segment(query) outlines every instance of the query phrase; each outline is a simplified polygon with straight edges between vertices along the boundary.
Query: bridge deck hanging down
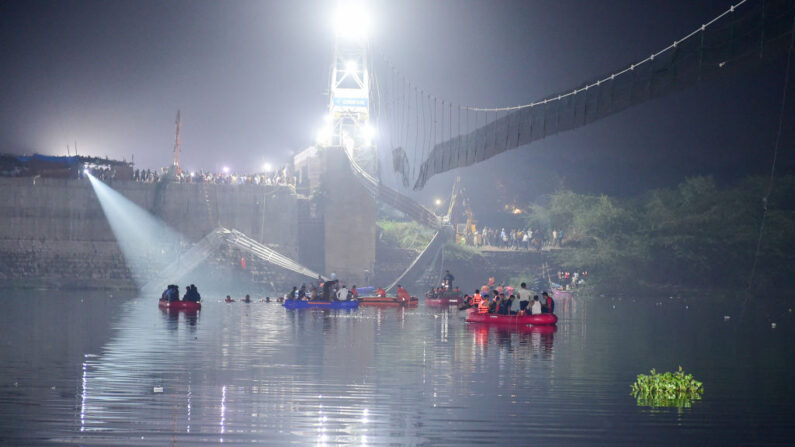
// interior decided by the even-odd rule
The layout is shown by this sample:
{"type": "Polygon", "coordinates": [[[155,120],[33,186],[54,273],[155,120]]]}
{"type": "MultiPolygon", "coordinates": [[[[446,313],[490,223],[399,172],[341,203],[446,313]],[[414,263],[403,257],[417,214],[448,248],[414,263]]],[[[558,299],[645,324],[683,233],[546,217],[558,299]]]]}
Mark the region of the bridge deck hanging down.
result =
{"type": "MultiPolygon", "coordinates": [[[[769,0],[759,1],[741,0],[723,13],[662,49],[611,73],[590,79],[575,87],[523,105],[499,108],[482,108],[450,103],[423,92],[404,77],[380,83],[386,91],[381,91],[386,107],[385,114],[394,118],[384,123],[399,129],[411,125],[422,129],[420,139],[412,142],[407,131],[388,129],[387,134],[393,135],[393,169],[402,176],[405,186],[413,178],[415,190],[422,189],[431,177],[447,171],[475,164],[507,151],[521,147],[553,135],[587,125],[640,104],[684,89],[701,82],[760,67],[791,54],[795,41],[795,2],[791,0],[769,0]],[[421,117],[404,117],[411,108],[418,110],[432,109],[432,123],[420,126],[421,117]],[[422,154],[421,159],[410,162],[409,152],[416,156],[422,154]],[[406,85],[413,90],[406,95],[406,85]],[[442,105],[438,113],[437,99],[442,105]],[[393,84],[400,88],[388,90],[393,84]],[[416,94],[422,100],[412,99],[416,94]]],[[[395,68],[390,66],[393,75],[397,75],[395,68]]]]}
{"type": "Polygon", "coordinates": [[[425,273],[428,269],[428,264],[435,264],[444,245],[451,238],[452,229],[442,223],[449,220],[454,210],[454,206],[460,185],[457,181],[453,187],[449,208],[445,219],[408,197],[380,183],[357,163],[352,155],[346,150],[347,157],[354,174],[371,196],[386,203],[420,223],[436,230],[435,234],[427,245],[409,265],[385,290],[389,291],[394,289],[398,283],[413,280],[425,273]]]}
{"type": "Polygon", "coordinates": [[[155,291],[161,289],[163,285],[171,282],[184,276],[197,267],[214,253],[222,245],[227,244],[245,251],[260,260],[311,279],[326,278],[300,264],[288,257],[260,243],[237,230],[219,227],[204,237],[192,247],[180,255],[177,260],[173,262],[160,272],[156,278],[151,280],[142,289],[146,291],[155,291]]]}

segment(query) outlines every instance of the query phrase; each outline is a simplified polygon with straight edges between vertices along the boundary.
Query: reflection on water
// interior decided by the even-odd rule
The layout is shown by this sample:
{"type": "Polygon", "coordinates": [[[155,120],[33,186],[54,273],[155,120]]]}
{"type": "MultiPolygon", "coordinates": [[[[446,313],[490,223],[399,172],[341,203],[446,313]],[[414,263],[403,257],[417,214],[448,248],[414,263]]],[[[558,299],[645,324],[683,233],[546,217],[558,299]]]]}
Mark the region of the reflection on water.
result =
{"type": "Polygon", "coordinates": [[[446,445],[459,444],[656,445],[722,443],[787,443],[793,433],[791,316],[782,315],[774,332],[757,319],[748,319],[748,328],[722,319],[723,312],[706,305],[673,300],[663,304],[603,299],[558,301],[559,326],[512,329],[465,324],[463,312],[452,309],[363,308],[355,311],[285,310],[276,303],[239,303],[205,302],[201,312],[159,310],[154,299],[112,300],[75,295],[33,298],[38,307],[51,309],[34,315],[16,300],[0,300],[3,364],[0,368],[0,444],[16,445],[61,442],[84,445],[193,445],[205,443],[285,445],[446,445]],[[684,410],[638,408],[628,389],[636,374],[652,368],[672,369],[681,364],[705,382],[705,399],[684,410]],[[746,385],[754,377],[753,393],[746,385]]]}

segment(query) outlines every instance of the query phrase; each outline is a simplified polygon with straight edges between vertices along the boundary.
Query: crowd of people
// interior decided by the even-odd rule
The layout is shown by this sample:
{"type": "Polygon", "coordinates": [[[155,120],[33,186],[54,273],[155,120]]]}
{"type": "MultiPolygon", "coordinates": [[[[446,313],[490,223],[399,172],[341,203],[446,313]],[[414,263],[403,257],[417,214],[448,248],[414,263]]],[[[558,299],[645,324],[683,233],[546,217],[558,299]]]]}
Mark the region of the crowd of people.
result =
{"type": "Polygon", "coordinates": [[[587,271],[583,271],[579,272],[575,271],[574,272],[564,271],[558,271],[557,276],[558,280],[558,284],[563,288],[567,290],[575,289],[583,285],[587,279],[588,273],[587,271]]]}
{"type": "Polygon", "coordinates": [[[485,226],[478,230],[467,229],[460,237],[459,242],[464,245],[481,248],[486,247],[519,250],[540,250],[545,247],[561,247],[563,243],[563,231],[555,229],[548,233],[535,228],[520,229],[492,228],[485,226]]]}
{"type": "Polygon", "coordinates": [[[221,172],[214,172],[202,170],[191,172],[183,171],[176,173],[168,168],[162,168],[159,170],[145,169],[136,169],[133,173],[133,180],[138,182],[149,183],[156,183],[162,178],[168,178],[170,175],[172,181],[179,183],[237,184],[274,185],[295,185],[296,179],[289,164],[267,173],[245,174],[230,173],[225,171],[221,172]]]}
{"type": "Polygon", "coordinates": [[[308,285],[304,283],[299,287],[293,286],[291,290],[284,295],[283,299],[290,300],[321,301],[345,301],[358,299],[358,291],[356,285],[352,285],[350,289],[336,278],[325,280],[320,276],[316,281],[311,281],[308,285]]]}
{"type": "Polygon", "coordinates": [[[493,279],[470,295],[465,295],[462,309],[475,308],[478,313],[485,314],[510,315],[536,315],[544,313],[554,313],[555,305],[554,300],[547,291],[543,291],[540,298],[536,293],[527,288],[527,284],[523,282],[517,291],[511,286],[506,287],[502,285],[494,287],[493,279]]]}

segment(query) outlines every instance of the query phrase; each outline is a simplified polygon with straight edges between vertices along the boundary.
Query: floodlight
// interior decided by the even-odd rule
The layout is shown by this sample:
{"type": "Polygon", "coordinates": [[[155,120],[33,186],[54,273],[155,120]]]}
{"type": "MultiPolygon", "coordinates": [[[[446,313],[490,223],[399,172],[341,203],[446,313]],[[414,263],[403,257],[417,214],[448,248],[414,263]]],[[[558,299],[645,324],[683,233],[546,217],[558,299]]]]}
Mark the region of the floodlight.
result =
{"type": "Polygon", "coordinates": [[[335,31],[337,36],[345,39],[362,41],[367,39],[370,29],[370,21],[363,1],[345,1],[340,4],[334,16],[335,31]]]}
{"type": "Polygon", "coordinates": [[[345,64],[345,70],[346,74],[350,74],[355,73],[358,69],[358,65],[356,61],[357,60],[347,60],[345,64]]]}
{"type": "Polygon", "coordinates": [[[321,145],[328,145],[333,134],[333,130],[332,127],[327,125],[320,128],[317,133],[316,138],[316,142],[321,145]]]}

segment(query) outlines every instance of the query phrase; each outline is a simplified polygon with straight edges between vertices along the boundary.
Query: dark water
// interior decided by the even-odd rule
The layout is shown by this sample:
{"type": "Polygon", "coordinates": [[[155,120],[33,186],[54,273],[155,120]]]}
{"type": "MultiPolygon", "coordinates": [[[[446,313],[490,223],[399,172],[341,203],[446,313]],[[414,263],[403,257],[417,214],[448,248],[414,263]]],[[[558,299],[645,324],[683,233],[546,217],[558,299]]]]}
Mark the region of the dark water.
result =
{"type": "Polygon", "coordinates": [[[0,445],[190,445],[213,444],[316,445],[792,445],[795,434],[793,315],[785,308],[758,310],[752,303],[742,319],[739,306],[710,304],[708,299],[618,300],[599,298],[558,302],[561,319],[555,334],[467,326],[462,312],[419,307],[411,310],[362,308],[357,311],[287,311],[275,303],[227,304],[209,300],[199,315],[161,313],[153,299],[127,299],[79,294],[15,294],[3,293],[0,304],[0,445]],[[656,409],[638,406],[628,390],[636,375],[652,368],[671,371],[681,365],[705,383],[704,398],[685,409],[656,409]]]}

